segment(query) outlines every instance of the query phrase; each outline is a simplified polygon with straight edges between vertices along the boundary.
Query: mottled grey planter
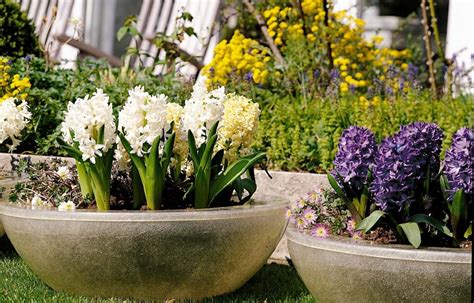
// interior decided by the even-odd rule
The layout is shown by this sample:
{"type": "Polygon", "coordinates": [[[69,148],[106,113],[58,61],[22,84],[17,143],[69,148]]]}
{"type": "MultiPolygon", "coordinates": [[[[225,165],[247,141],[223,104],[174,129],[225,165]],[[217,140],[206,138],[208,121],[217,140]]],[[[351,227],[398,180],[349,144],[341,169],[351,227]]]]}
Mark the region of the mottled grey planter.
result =
{"type": "Polygon", "coordinates": [[[287,222],[283,214],[287,203],[268,200],[260,205],[199,210],[167,211],[111,211],[103,212],[89,211],[59,212],[55,210],[35,210],[0,204],[0,212],[5,230],[15,249],[31,269],[46,283],[54,289],[91,296],[138,298],[142,299],[201,298],[214,296],[234,291],[245,283],[261,268],[275,248],[283,233],[287,222]]]}
{"type": "Polygon", "coordinates": [[[318,239],[302,233],[292,227],[288,227],[286,233],[288,240],[289,253],[300,277],[318,302],[470,302],[471,296],[471,273],[472,251],[459,249],[425,248],[417,249],[404,245],[371,245],[365,241],[357,241],[340,237],[336,238],[318,239]]]}
{"type": "MultiPolygon", "coordinates": [[[[7,200],[9,195],[12,188],[13,187],[19,182],[25,181],[25,179],[24,178],[16,177],[8,177],[6,178],[1,178],[0,181],[0,185],[3,189],[3,191],[0,196],[0,203],[7,200]]],[[[5,234],[1,218],[1,211],[0,213],[0,237],[4,236],[5,234]]]]}

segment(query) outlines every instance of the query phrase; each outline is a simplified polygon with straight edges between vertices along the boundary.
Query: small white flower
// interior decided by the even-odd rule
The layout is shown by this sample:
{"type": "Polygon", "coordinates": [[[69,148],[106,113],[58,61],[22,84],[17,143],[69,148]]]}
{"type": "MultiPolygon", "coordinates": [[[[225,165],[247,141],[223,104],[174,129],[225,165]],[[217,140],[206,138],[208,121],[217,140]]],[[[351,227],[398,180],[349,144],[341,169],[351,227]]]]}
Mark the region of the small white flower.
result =
{"type": "Polygon", "coordinates": [[[70,179],[72,176],[72,174],[68,166],[64,165],[66,166],[60,166],[56,172],[61,179],[63,180],[70,179]]]}
{"type": "Polygon", "coordinates": [[[15,102],[17,100],[14,98],[9,98],[0,103],[0,144],[9,138],[12,140],[12,144],[8,147],[11,153],[21,141],[17,139],[21,132],[26,126],[31,117],[31,114],[28,110],[27,104],[24,100],[17,106],[15,102]]]}
{"type": "Polygon", "coordinates": [[[38,206],[42,206],[46,203],[38,196],[36,195],[32,198],[31,203],[31,204],[33,207],[38,206]]]}
{"type": "Polygon", "coordinates": [[[58,207],[58,211],[73,211],[77,208],[76,207],[73,201],[68,201],[66,202],[61,202],[59,206],[58,207]]]}

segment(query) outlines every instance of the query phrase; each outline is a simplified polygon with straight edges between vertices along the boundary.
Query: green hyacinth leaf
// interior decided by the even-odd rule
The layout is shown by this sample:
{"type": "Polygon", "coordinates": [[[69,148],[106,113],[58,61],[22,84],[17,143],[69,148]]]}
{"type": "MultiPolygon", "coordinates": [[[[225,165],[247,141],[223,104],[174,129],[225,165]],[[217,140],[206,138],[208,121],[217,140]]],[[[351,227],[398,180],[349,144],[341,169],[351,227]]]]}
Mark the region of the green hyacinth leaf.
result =
{"type": "Polygon", "coordinates": [[[418,214],[409,218],[410,223],[411,222],[420,223],[425,223],[430,225],[439,231],[446,235],[450,237],[453,237],[453,235],[449,228],[438,220],[425,214],[418,214]]]}
{"type": "Polygon", "coordinates": [[[409,243],[416,248],[418,248],[421,244],[421,232],[417,223],[413,222],[407,222],[409,223],[404,223],[397,225],[397,229],[402,230],[406,237],[409,243]]]}
{"type": "Polygon", "coordinates": [[[374,225],[383,217],[386,213],[380,210],[375,210],[377,211],[374,211],[367,217],[358,223],[356,227],[356,230],[361,230],[365,232],[365,233],[371,230],[374,225]]]}

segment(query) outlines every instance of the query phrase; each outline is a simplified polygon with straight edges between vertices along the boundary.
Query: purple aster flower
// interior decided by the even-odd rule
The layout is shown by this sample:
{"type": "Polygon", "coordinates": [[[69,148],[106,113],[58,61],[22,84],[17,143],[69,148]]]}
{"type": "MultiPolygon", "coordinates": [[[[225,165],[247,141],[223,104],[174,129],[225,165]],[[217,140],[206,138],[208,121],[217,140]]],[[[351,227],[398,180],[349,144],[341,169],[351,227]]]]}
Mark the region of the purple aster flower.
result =
{"type": "Polygon", "coordinates": [[[451,192],[450,199],[458,189],[462,189],[467,196],[467,201],[472,201],[474,175],[472,159],[472,155],[474,154],[474,130],[467,128],[461,128],[454,134],[450,148],[447,150],[444,162],[444,173],[448,181],[451,192]]]}
{"type": "Polygon", "coordinates": [[[317,217],[316,213],[313,209],[309,208],[308,208],[304,210],[302,215],[308,226],[312,224],[316,221],[317,217]]]}
{"type": "MultiPolygon", "coordinates": [[[[332,174],[344,188],[351,190],[354,194],[358,195],[367,181],[368,174],[374,162],[376,147],[375,137],[373,133],[365,127],[353,126],[344,131],[339,141],[338,150],[334,162],[335,167],[332,174]]],[[[349,195],[351,193],[345,192],[349,195]]]]}
{"type": "Polygon", "coordinates": [[[373,172],[374,178],[370,188],[376,204],[383,210],[394,209],[400,211],[411,204],[415,200],[415,196],[426,175],[428,167],[430,168],[432,177],[439,171],[439,158],[443,134],[440,128],[435,124],[420,122],[416,122],[406,126],[402,126],[399,132],[392,137],[386,138],[379,146],[376,154],[373,172]]]}
{"type": "Polygon", "coordinates": [[[326,238],[329,236],[330,232],[329,226],[326,224],[322,223],[318,223],[313,227],[311,231],[311,235],[318,238],[326,238]]]}

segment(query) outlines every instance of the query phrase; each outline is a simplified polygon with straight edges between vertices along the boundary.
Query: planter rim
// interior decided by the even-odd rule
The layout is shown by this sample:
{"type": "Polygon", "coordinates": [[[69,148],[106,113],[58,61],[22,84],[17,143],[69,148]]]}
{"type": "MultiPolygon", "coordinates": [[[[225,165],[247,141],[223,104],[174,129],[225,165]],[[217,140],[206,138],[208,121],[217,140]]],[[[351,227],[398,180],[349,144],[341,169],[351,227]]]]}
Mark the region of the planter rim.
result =
{"type": "Polygon", "coordinates": [[[289,225],[286,230],[286,234],[289,242],[293,242],[306,247],[338,253],[349,254],[374,258],[389,259],[424,262],[447,263],[453,263],[472,264],[472,250],[464,249],[437,247],[423,247],[417,249],[409,245],[395,244],[372,244],[368,241],[362,240],[355,240],[341,236],[331,236],[327,238],[316,238],[304,233],[289,225]]]}
{"type": "Polygon", "coordinates": [[[34,209],[30,206],[20,206],[9,203],[0,203],[0,215],[21,218],[25,218],[37,220],[60,221],[66,220],[71,221],[118,222],[146,222],[169,221],[206,221],[226,219],[248,217],[261,216],[270,210],[276,209],[280,209],[289,203],[285,198],[274,196],[265,196],[263,202],[261,198],[255,199],[258,204],[200,209],[159,210],[149,210],[145,211],[135,210],[117,210],[99,211],[95,209],[79,209],[72,211],[58,211],[57,208],[36,208],[34,209]]]}

